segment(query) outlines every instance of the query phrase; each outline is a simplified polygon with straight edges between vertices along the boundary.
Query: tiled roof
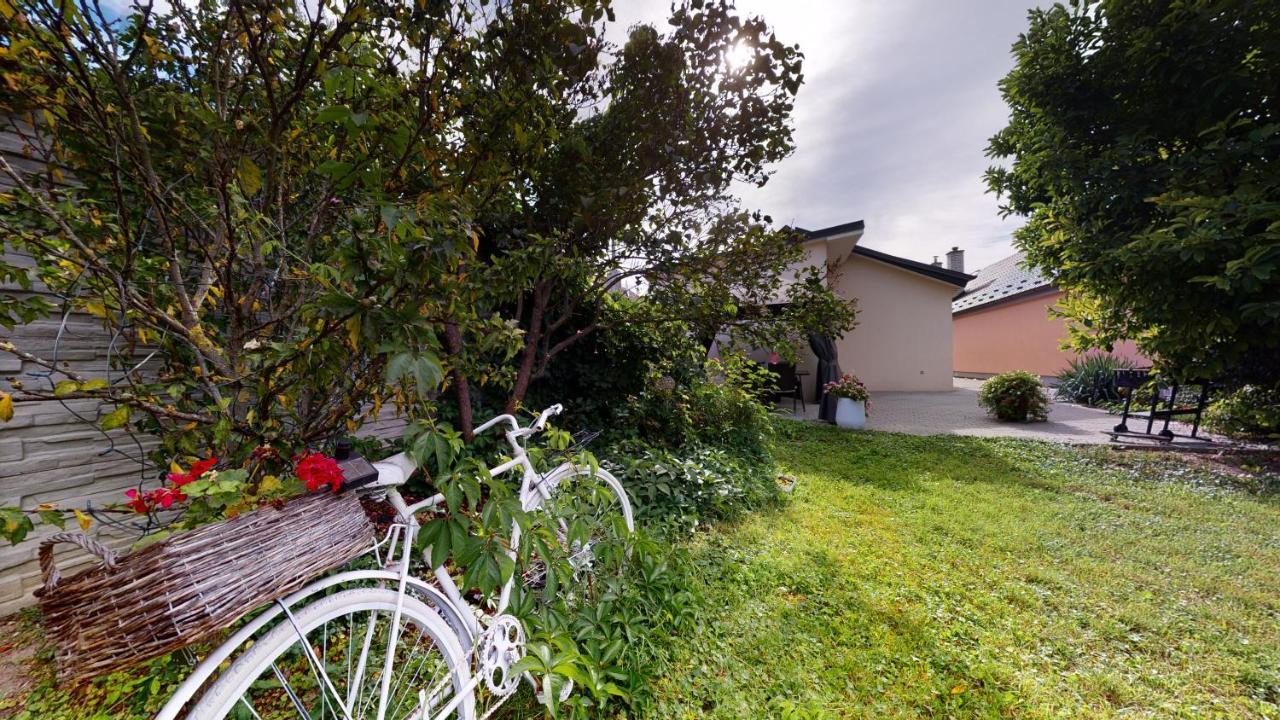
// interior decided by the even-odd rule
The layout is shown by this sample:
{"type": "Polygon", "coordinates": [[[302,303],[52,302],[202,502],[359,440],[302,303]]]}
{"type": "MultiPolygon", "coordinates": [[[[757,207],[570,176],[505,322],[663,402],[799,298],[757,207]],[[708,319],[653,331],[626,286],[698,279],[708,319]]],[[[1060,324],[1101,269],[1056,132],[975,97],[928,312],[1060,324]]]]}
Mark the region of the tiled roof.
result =
{"type": "Polygon", "coordinates": [[[1023,266],[1024,254],[1020,252],[979,270],[974,279],[967,283],[963,291],[952,302],[952,313],[973,309],[1001,301],[1016,295],[1051,286],[1051,282],[1037,271],[1023,266]]]}

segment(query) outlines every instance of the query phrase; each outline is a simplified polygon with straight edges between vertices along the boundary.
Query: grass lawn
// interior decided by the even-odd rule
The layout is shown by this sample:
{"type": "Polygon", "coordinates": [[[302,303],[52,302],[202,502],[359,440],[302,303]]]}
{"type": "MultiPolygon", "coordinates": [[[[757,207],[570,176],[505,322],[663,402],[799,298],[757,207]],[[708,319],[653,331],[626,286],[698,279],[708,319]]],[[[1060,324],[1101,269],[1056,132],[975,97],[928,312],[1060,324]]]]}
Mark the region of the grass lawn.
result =
{"type": "Polygon", "coordinates": [[[800,481],[788,505],[702,536],[695,543],[709,618],[696,633],[678,638],[666,651],[668,666],[656,688],[654,718],[1061,717],[1280,717],[1280,500],[1223,486],[1224,476],[1173,457],[1017,441],[846,432],[811,424],[785,423],[778,450],[781,464],[800,481]]]}

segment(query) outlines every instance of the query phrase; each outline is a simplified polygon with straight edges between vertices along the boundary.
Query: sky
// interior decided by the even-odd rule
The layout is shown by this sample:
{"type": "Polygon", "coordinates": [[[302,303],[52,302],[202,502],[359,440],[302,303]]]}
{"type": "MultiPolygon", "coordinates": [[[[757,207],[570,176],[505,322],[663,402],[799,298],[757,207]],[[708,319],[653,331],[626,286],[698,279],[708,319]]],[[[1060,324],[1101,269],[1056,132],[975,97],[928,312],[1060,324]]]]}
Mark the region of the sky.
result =
{"type": "MultiPolygon", "coordinates": [[[[804,80],[793,111],[795,154],[778,164],[766,187],[740,186],[744,207],[765,211],[778,224],[817,229],[861,219],[867,224],[861,245],[927,263],[956,245],[965,250],[965,270],[971,272],[1011,254],[1011,233],[1023,222],[1017,217],[1001,219],[996,196],[988,193],[981,175],[992,162],[983,154],[988,138],[1004,126],[1008,114],[996,84],[1013,65],[1010,47],[1027,24],[1027,10],[1038,0],[736,0],[740,14],[765,17],[782,42],[799,44],[804,56],[804,80]]],[[[622,43],[627,28],[644,21],[664,31],[672,0],[612,0],[617,20],[609,29],[609,39],[622,43]]],[[[124,6],[132,0],[104,0],[107,6],[124,6]]]]}
{"type": "MultiPolygon", "coordinates": [[[[777,166],[775,174],[765,188],[744,187],[740,194],[746,207],[766,211],[777,223],[816,229],[861,219],[866,223],[862,246],[925,262],[955,246],[965,249],[965,270],[971,272],[1011,254],[1011,232],[1022,223],[1017,217],[1001,219],[996,197],[988,193],[981,175],[992,162],[983,154],[989,137],[1004,126],[1008,113],[996,85],[1013,65],[1010,47],[1027,24],[1027,10],[1036,0],[737,0],[740,14],[764,16],[783,43],[798,43],[804,55],[805,82],[797,97],[794,116],[796,152],[777,166]]],[[[646,21],[663,30],[671,0],[613,0],[619,29],[646,21]]]]}

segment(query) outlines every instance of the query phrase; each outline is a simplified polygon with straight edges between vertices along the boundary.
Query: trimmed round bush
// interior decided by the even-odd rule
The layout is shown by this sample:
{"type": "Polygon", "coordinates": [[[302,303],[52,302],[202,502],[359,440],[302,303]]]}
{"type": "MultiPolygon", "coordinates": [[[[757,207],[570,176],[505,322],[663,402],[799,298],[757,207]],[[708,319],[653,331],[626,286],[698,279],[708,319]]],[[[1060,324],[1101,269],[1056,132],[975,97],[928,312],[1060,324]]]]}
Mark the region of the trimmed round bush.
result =
{"type": "Polygon", "coordinates": [[[979,393],[979,404],[999,420],[1026,422],[1047,420],[1049,398],[1038,376],[1026,371],[1013,371],[994,376],[983,384],[979,393]]]}

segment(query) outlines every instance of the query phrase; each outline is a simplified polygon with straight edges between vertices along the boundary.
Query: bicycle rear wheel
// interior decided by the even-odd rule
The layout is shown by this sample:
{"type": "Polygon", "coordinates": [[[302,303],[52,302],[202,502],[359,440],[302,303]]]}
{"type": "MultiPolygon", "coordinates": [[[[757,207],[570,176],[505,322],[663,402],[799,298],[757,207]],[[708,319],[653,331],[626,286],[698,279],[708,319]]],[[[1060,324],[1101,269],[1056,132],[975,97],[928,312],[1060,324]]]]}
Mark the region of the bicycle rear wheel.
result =
{"type": "Polygon", "coordinates": [[[384,673],[393,617],[399,598],[394,589],[364,588],[342,591],[308,605],[286,617],[248,649],[208,688],[187,717],[193,720],[293,720],[372,720],[378,718],[380,703],[384,720],[399,720],[442,717],[475,720],[475,707],[468,659],[447,624],[422,601],[405,596],[389,673],[384,673]]]}

